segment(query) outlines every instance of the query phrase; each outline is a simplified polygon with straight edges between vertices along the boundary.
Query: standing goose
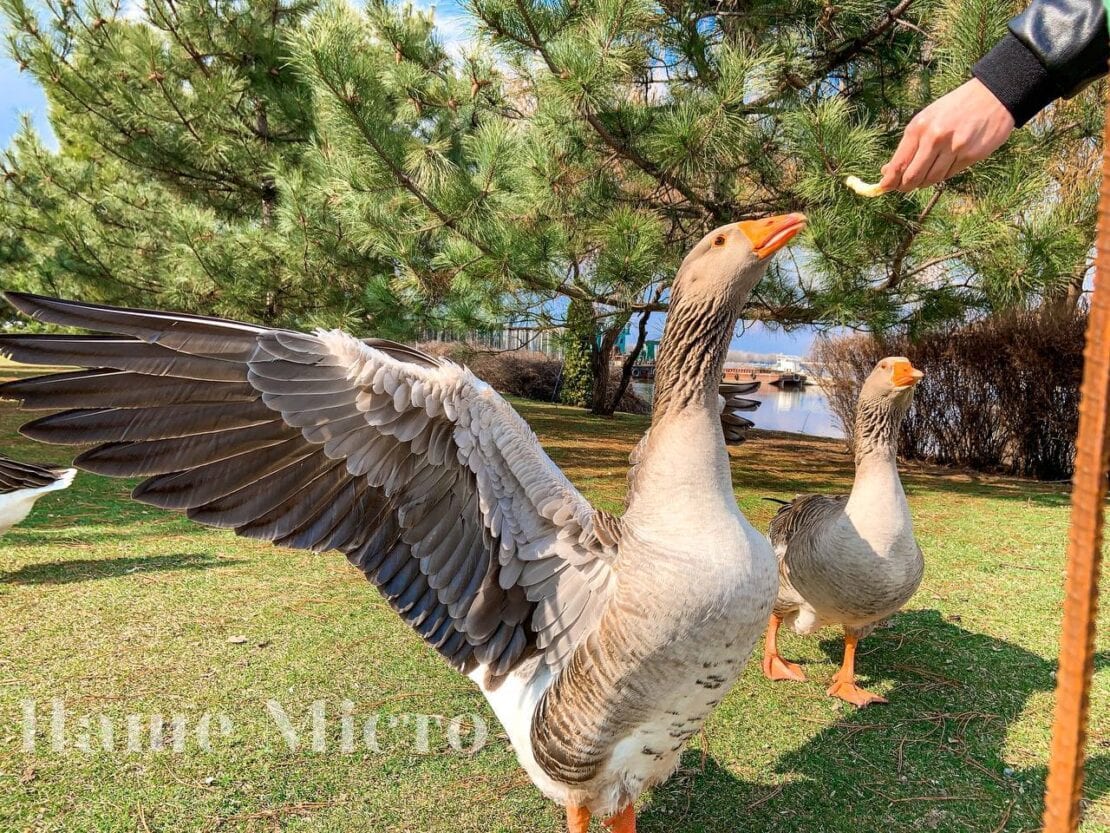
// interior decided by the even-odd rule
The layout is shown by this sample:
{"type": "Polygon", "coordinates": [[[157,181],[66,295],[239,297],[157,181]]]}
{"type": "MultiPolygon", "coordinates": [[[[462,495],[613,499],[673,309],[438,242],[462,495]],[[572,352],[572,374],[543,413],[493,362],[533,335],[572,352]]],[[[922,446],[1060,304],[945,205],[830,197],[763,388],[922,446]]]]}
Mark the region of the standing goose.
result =
{"type": "Polygon", "coordinates": [[[377,586],[404,620],[481,689],[504,726],[521,764],[544,794],[566,807],[571,833],[584,833],[592,815],[607,817],[617,833],[635,831],[634,802],[643,790],[669,777],[685,744],[738,677],[771,610],[777,580],[773,552],[735,506],[716,390],[735,321],[771,256],[804,226],[805,216],[794,214],[722,227],[705,237],[685,259],[676,278],[657,373],[653,421],[647,443],[641,446],[632,498],[622,520],[594,510],[546,455],[528,426],[502,398],[465,368],[392,342],[357,339],[336,330],[303,334],[196,316],[129,310],[9,293],[8,302],[39,321],[111,333],[107,336],[0,336],[0,352],[18,361],[91,368],[8,383],[0,392],[30,409],[64,410],[24,425],[23,434],[48,443],[100,444],[77,457],[77,466],[102,475],[146,477],[133,494],[146,503],[183,511],[199,522],[290,547],[341,551],[377,586]]]}
{"type": "Polygon", "coordinates": [[[923,576],[923,554],[914,537],[909,507],[899,478],[896,453],[899,430],[913,398],[914,387],[924,375],[902,356],[881,359],[864,383],[857,404],[854,439],[856,475],[850,496],[805,495],[782,507],[771,522],[770,539],[780,564],[780,588],[766,635],[762,670],[770,680],[806,680],[802,668],[783,659],[777,649],[777,631],[784,622],[800,634],[809,634],[826,625],[842,625],[846,636],[843,663],[827,693],[860,707],[888,701],[855,685],[854,661],[858,641],[869,634],[880,621],[898,611],[913,596],[923,576]]]}
{"type": "Polygon", "coordinates": [[[69,488],[76,473],[75,469],[53,468],[15,461],[0,454],[0,537],[27,517],[38,499],[47,493],[69,488]]]}

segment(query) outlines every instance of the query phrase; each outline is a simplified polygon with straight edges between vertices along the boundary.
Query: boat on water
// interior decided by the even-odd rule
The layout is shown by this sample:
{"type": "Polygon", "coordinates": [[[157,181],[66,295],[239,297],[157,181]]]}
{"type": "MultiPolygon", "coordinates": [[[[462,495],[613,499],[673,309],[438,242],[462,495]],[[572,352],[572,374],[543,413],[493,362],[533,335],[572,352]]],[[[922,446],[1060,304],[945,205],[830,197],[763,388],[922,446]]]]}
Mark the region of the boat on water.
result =
{"type": "Polygon", "coordinates": [[[750,382],[754,382],[760,385],[770,385],[782,388],[802,387],[807,384],[807,375],[799,371],[783,370],[741,366],[742,367],[727,367],[724,372],[723,383],[728,384],[750,382]]]}
{"type": "MultiPolygon", "coordinates": [[[[762,363],[726,364],[720,384],[732,387],[742,384],[751,386],[743,393],[752,393],[765,385],[784,389],[801,388],[811,382],[803,370],[799,359],[780,355],[775,362],[762,363]]],[[[654,380],[655,368],[654,361],[648,360],[636,363],[633,368],[632,377],[635,381],[647,383],[654,380]]]]}

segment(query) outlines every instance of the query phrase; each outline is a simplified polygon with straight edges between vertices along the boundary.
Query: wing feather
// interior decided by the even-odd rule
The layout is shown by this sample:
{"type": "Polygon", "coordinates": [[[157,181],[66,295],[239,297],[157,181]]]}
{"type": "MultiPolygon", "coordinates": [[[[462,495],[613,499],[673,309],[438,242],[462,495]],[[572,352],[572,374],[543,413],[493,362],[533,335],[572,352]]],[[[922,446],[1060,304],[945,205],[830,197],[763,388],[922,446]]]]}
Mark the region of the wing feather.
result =
{"type": "Polygon", "coordinates": [[[769,532],[770,541],[777,552],[785,552],[789,544],[820,535],[825,522],[840,516],[847,501],[847,495],[825,495],[812,494],[801,496],[781,507],[771,521],[769,532]]]}
{"type": "Polygon", "coordinates": [[[0,455],[0,494],[6,494],[27,489],[37,489],[46,487],[64,478],[68,472],[64,469],[42,466],[35,464],[22,462],[0,455]]]}
{"type": "Polygon", "coordinates": [[[257,398],[257,391],[245,382],[214,383],[210,381],[194,381],[175,376],[162,377],[109,369],[98,369],[54,374],[13,381],[6,385],[7,395],[20,400],[25,410],[67,410],[71,409],[160,407],[182,403],[197,404],[207,402],[247,402],[257,398]]]}
{"type": "Polygon", "coordinates": [[[596,513],[546,455],[528,426],[502,398],[463,367],[386,340],[358,340],[338,331],[299,333],[204,317],[122,309],[13,293],[7,299],[18,309],[40,321],[107,334],[90,336],[0,335],[0,353],[22,362],[86,367],[0,386],[0,395],[37,410],[62,411],[39,418],[23,429],[36,439],[73,445],[99,443],[76,458],[79,465],[100,474],[146,478],[133,493],[142,502],[184,511],[194,520],[284,545],[319,550],[338,549],[376,585],[403,619],[450,661],[465,670],[480,662],[501,675],[534,650],[558,667],[596,624],[613,588],[619,521],[596,513]]]}

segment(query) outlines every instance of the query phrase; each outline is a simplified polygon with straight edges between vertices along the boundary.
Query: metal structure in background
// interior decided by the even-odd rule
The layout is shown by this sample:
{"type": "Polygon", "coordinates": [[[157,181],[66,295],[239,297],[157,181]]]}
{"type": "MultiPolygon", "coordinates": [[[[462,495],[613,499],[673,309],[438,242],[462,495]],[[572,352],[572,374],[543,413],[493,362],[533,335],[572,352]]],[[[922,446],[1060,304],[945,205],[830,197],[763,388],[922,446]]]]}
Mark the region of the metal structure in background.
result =
{"type": "Polygon", "coordinates": [[[1093,667],[1107,477],[1110,462],[1110,111],[1108,107],[1096,246],[1095,279],[1088,324],[1067,560],[1064,608],[1051,753],[1045,800],[1044,833],[1073,833],[1079,829],[1090,694],[1093,667]]]}

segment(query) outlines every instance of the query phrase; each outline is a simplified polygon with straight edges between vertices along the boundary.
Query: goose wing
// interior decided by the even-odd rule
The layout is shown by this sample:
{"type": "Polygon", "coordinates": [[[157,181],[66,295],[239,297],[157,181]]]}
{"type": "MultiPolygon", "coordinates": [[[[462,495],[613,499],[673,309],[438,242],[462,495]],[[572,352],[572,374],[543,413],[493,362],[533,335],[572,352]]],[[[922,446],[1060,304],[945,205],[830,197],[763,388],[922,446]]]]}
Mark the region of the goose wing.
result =
{"type": "MultiPolygon", "coordinates": [[[[760,407],[760,401],[748,398],[744,394],[752,392],[753,388],[752,384],[738,384],[734,385],[720,385],[718,398],[721,422],[726,442],[731,445],[746,442],[748,431],[756,425],[752,420],[742,416],[742,412],[754,411],[760,407]]],[[[758,382],[753,386],[758,389],[758,382]]]]}
{"type": "Polygon", "coordinates": [[[319,551],[338,549],[376,585],[406,622],[461,671],[484,664],[496,675],[507,673],[525,656],[538,651],[549,665],[560,666],[596,623],[612,586],[619,523],[595,512],[544,452],[530,428],[503,398],[463,367],[393,342],[357,339],[336,329],[307,334],[203,317],[113,308],[12,293],[5,296],[17,309],[41,321],[112,334],[105,336],[1,336],[0,353],[21,362],[90,368],[18,381],[0,387],[0,397],[19,399],[25,408],[62,411],[31,422],[21,430],[38,441],[96,446],[77,457],[75,465],[101,475],[147,478],[133,491],[139,501],[187,513],[194,520],[286,546],[319,551]]]}
{"type": "Polygon", "coordinates": [[[794,582],[812,573],[810,565],[821,561],[820,548],[828,524],[832,522],[842,513],[848,497],[811,494],[800,496],[783,505],[772,519],[769,530],[769,538],[779,563],[780,585],[774,611],[781,616],[805,602],[805,598],[795,587],[794,582]]]}
{"type": "Polygon", "coordinates": [[[46,467],[34,464],[21,462],[0,455],[0,495],[7,494],[23,490],[44,488],[64,478],[67,473],[65,469],[46,467]]]}
{"type": "Polygon", "coordinates": [[[788,553],[811,549],[819,544],[825,524],[836,519],[843,511],[848,499],[846,495],[822,495],[812,494],[798,497],[781,507],[771,521],[769,532],[770,541],[781,562],[788,562],[788,553]]]}

